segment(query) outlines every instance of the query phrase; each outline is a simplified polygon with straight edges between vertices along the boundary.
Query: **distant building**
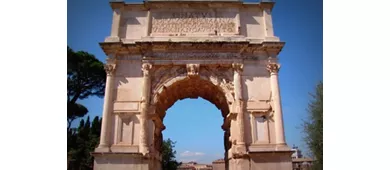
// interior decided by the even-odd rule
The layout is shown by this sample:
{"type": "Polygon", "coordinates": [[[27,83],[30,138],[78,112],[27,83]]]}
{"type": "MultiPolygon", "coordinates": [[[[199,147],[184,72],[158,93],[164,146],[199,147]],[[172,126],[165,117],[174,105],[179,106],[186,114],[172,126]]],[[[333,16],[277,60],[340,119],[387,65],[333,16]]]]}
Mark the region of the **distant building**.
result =
{"type": "Polygon", "coordinates": [[[307,158],[303,157],[301,150],[296,146],[293,146],[292,150],[295,152],[292,155],[292,162],[293,170],[309,170],[313,163],[313,159],[309,158],[307,158]]]}
{"type": "Polygon", "coordinates": [[[309,158],[299,158],[295,159],[292,159],[293,169],[294,170],[309,170],[313,163],[313,159],[309,158]]]}
{"type": "Polygon", "coordinates": [[[199,164],[196,162],[195,162],[191,161],[193,162],[183,163],[179,166],[177,170],[213,170],[213,167],[211,165],[205,164],[199,164]]]}
{"type": "Polygon", "coordinates": [[[302,150],[299,150],[297,146],[294,145],[292,148],[292,150],[295,152],[292,154],[292,158],[294,159],[301,158],[303,157],[301,151],[302,150]]]}
{"type": "Polygon", "coordinates": [[[212,162],[212,166],[213,170],[225,170],[225,160],[223,159],[220,159],[216,160],[212,162]]]}

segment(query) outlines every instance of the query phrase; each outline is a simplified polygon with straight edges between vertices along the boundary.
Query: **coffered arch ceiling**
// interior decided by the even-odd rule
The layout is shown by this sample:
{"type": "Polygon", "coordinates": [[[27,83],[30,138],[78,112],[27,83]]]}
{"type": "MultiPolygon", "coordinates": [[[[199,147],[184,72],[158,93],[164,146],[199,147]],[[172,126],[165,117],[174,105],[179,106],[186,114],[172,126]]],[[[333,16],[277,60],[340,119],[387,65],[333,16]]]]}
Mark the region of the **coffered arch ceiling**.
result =
{"type": "Polygon", "coordinates": [[[178,80],[168,86],[164,86],[162,91],[157,95],[157,99],[155,104],[156,112],[162,120],[165,116],[166,110],[170,108],[176,101],[188,98],[196,98],[200,97],[212,103],[220,110],[223,117],[225,118],[229,112],[229,105],[227,100],[225,94],[221,88],[221,87],[215,85],[211,82],[200,77],[185,77],[178,80]]]}

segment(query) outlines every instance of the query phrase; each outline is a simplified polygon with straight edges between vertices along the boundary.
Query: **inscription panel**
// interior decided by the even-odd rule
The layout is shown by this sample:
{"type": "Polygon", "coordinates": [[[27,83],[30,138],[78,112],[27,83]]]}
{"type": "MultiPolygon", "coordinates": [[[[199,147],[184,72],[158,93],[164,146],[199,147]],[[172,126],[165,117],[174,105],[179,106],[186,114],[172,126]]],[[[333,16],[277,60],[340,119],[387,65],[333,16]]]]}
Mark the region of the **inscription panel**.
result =
{"type": "Polygon", "coordinates": [[[220,12],[213,10],[204,10],[200,11],[198,10],[196,11],[192,11],[184,12],[180,11],[166,12],[154,12],[152,15],[152,34],[157,33],[181,33],[185,34],[190,33],[202,33],[206,34],[225,33],[236,33],[237,29],[236,18],[237,12],[220,12]]]}
{"type": "Polygon", "coordinates": [[[166,53],[155,53],[150,57],[153,58],[159,59],[157,58],[164,59],[171,59],[175,60],[180,59],[211,59],[216,58],[221,59],[238,58],[239,56],[239,54],[233,53],[192,53],[168,52],[166,53]]]}

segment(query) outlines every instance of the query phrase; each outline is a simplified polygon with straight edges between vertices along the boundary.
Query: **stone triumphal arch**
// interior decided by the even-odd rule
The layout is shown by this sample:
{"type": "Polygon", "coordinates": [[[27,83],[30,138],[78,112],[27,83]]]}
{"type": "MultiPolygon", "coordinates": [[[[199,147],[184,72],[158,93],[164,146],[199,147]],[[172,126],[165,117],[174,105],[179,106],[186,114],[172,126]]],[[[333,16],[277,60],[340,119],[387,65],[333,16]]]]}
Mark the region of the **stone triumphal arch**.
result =
{"type": "Polygon", "coordinates": [[[94,169],[105,170],[121,170],[128,169],[161,170],[161,157],[160,148],[162,141],[162,132],[165,128],[163,121],[167,109],[180,99],[201,97],[216,105],[220,109],[224,122],[221,126],[224,131],[225,161],[225,168],[232,170],[276,169],[281,170],[292,169],[291,160],[291,149],[287,146],[285,141],[282,112],[278,81],[279,62],[277,57],[284,45],[274,34],[271,13],[274,2],[246,3],[236,0],[212,1],[162,1],[154,0],[141,3],[110,2],[113,14],[111,35],[100,44],[107,57],[106,71],[107,77],[100,143],[92,154],[95,158],[94,169]]]}

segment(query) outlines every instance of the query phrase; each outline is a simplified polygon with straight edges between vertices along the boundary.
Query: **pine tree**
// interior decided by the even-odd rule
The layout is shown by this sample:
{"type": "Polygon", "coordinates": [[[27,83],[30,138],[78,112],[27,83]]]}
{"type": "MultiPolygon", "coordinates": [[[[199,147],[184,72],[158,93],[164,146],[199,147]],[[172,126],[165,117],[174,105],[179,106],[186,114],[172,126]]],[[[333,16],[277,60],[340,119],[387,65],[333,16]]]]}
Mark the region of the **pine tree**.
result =
{"type": "Polygon", "coordinates": [[[93,160],[92,156],[90,154],[98,144],[100,134],[101,120],[97,117],[95,117],[91,124],[89,115],[86,120],[82,119],[79,124],[78,128],[71,128],[72,122],[76,119],[83,117],[88,113],[88,109],[84,106],[76,102],[80,99],[85,99],[91,96],[103,97],[104,93],[106,78],[106,73],[104,69],[104,64],[91,54],[83,51],[74,51],[68,46],[67,57],[67,121],[68,125],[67,130],[67,142],[68,170],[92,170],[93,160]]]}
{"type": "Polygon", "coordinates": [[[101,119],[97,115],[93,120],[91,124],[89,115],[88,116],[85,121],[83,118],[80,122],[79,126],[76,131],[68,131],[68,159],[69,163],[68,170],[93,170],[93,158],[90,153],[94,151],[94,149],[98,146],[100,137],[101,119]]]}
{"type": "Polygon", "coordinates": [[[88,113],[88,109],[84,106],[76,102],[80,99],[85,99],[91,96],[103,97],[105,91],[106,73],[104,69],[104,64],[95,57],[94,55],[84,51],[73,51],[68,45],[67,50],[67,111],[68,131],[74,119],[80,118],[84,116],[88,113]]]}
{"type": "MultiPolygon", "coordinates": [[[[89,138],[87,146],[88,149],[87,149],[89,153],[93,151],[98,145],[99,144],[100,136],[101,124],[98,116],[96,116],[93,121],[89,132],[89,138]]],[[[92,170],[93,168],[93,157],[89,154],[87,156],[86,163],[87,167],[92,170]]]]}

